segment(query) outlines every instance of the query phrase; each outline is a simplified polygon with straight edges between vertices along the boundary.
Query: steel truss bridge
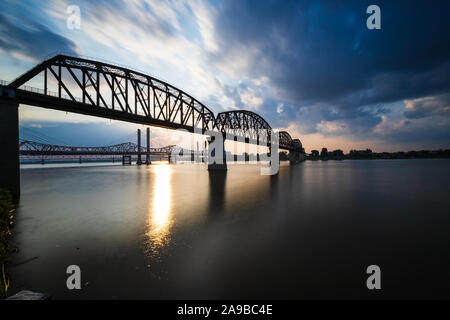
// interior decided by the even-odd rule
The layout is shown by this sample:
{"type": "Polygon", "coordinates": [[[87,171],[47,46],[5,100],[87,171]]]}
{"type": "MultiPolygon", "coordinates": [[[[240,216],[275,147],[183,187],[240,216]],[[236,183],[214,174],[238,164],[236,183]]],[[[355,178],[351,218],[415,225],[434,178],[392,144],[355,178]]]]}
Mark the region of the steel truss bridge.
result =
{"type": "MultiPolygon", "coordinates": [[[[137,144],[129,142],[108,146],[92,147],[81,147],[45,144],[28,140],[20,140],[19,145],[19,152],[21,156],[42,156],[71,155],[139,155],[139,148],[137,144]]],[[[150,148],[150,154],[155,155],[171,155],[174,151],[178,153],[182,151],[183,154],[191,154],[192,150],[182,149],[174,144],[159,148],[150,148]]],[[[146,147],[141,147],[141,153],[147,151],[146,147]]]]}
{"type": "MultiPolygon", "coordinates": [[[[76,57],[57,55],[44,61],[6,85],[2,86],[2,95],[6,96],[21,104],[25,104],[58,110],[172,129],[184,129],[190,132],[199,132],[204,133],[209,130],[218,130],[229,135],[243,137],[247,143],[256,143],[256,135],[266,136],[266,142],[270,142],[272,129],[268,122],[256,113],[243,110],[222,112],[215,116],[211,110],[189,94],[165,82],[145,74],[122,67],[102,62],[76,57]],[[34,86],[26,85],[33,82],[34,86]]],[[[287,132],[280,132],[279,148],[289,150],[302,152],[300,140],[293,140],[287,132]]]]}
{"type": "Polygon", "coordinates": [[[0,82],[0,140],[4,154],[0,159],[0,187],[7,187],[18,196],[20,189],[18,119],[18,105],[22,104],[146,125],[174,129],[183,129],[193,133],[207,134],[212,131],[219,132],[226,138],[231,136],[243,138],[246,143],[267,145],[270,149],[273,135],[278,141],[278,148],[288,150],[295,155],[304,152],[299,139],[292,139],[289,133],[283,131],[277,136],[267,121],[254,112],[239,110],[223,112],[216,116],[209,108],[190,95],[166,82],[140,72],[112,64],[79,57],[57,55],[37,65],[9,83],[4,81],[0,82]]]}

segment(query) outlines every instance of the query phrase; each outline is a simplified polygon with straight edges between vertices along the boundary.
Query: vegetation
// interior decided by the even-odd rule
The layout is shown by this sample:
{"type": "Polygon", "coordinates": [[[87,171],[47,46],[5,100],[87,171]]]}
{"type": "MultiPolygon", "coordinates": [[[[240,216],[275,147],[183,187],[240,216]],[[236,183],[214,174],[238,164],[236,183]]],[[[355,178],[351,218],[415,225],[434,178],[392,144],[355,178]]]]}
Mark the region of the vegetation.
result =
{"type": "Polygon", "coordinates": [[[3,298],[5,297],[9,286],[9,279],[6,271],[7,253],[7,239],[11,233],[10,228],[13,223],[13,215],[14,209],[13,204],[13,200],[10,192],[4,189],[0,189],[0,297],[3,298]]]}

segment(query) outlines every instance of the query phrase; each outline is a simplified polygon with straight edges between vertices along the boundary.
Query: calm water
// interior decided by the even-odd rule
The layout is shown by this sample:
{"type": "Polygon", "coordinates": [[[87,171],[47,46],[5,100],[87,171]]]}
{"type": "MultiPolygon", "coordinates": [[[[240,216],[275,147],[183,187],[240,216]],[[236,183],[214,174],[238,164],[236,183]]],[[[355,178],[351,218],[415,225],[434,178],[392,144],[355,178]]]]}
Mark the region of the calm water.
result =
{"type": "Polygon", "coordinates": [[[450,160],[431,159],[427,160],[390,160],[305,162],[296,166],[283,165],[278,176],[261,176],[256,165],[232,165],[226,174],[210,174],[203,165],[176,165],[160,164],[147,167],[96,166],[61,168],[30,168],[21,171],[22,192],[12,244],[21,250],[12,256],[12,294],[24,288],[52,294],[54,298],[377,298],[450,297],[450,160]],[[382,273],[382,291],[375,292],[366,290],[366,267],[372,264],[380,265],[382,273]],[[73,264],[81,266],[83,289],[79,291],[66,290],[66,267],[73,264]]]}

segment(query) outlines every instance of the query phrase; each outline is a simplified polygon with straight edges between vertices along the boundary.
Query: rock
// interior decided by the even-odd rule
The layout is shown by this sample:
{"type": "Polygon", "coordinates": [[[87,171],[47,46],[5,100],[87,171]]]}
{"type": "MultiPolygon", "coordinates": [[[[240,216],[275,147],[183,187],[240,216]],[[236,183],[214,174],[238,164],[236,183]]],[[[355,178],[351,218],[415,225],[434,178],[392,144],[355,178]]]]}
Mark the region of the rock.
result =
{"type": "Polygon", "coordinates": [[[34,292],[27,290],[23,290],[7,298],[6,300],[49,300],[50,298],[50,296],[46,294],[34,292]]]}

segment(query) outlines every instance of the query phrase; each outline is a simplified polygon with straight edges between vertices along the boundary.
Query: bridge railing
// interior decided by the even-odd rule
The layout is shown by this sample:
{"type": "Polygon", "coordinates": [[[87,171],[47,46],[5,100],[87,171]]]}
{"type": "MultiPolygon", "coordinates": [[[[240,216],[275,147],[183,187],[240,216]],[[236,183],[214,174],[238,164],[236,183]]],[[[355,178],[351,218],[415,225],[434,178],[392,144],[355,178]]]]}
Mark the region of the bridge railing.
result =
{"type": "MultiPolygon", "coordinates": [[[[33,93],[42,94],[44,95],[45,93],[44,89],[39,88],[30,86],[28,85],[23,85],[18,88],[18,89],[33,93]]],[[[54,97],[58,97],[58,93],[50,90],[47,90],[47,94],[46,95],[54,97]]],[[[12,82],[10,81],[4,80],[0,80],[0,85],[3,86],[7,86],[12,82]]],[[[64,99],[69,100],[73,100],[68,95],[61,93],[61,98],[64,99]]],[[[74,95],[74,99],[78,102],[82,102],[82,98],[75,96],[74,95]]],[[[111,107],[111,104],[107,104],[108,107],[111,107]]]]}

